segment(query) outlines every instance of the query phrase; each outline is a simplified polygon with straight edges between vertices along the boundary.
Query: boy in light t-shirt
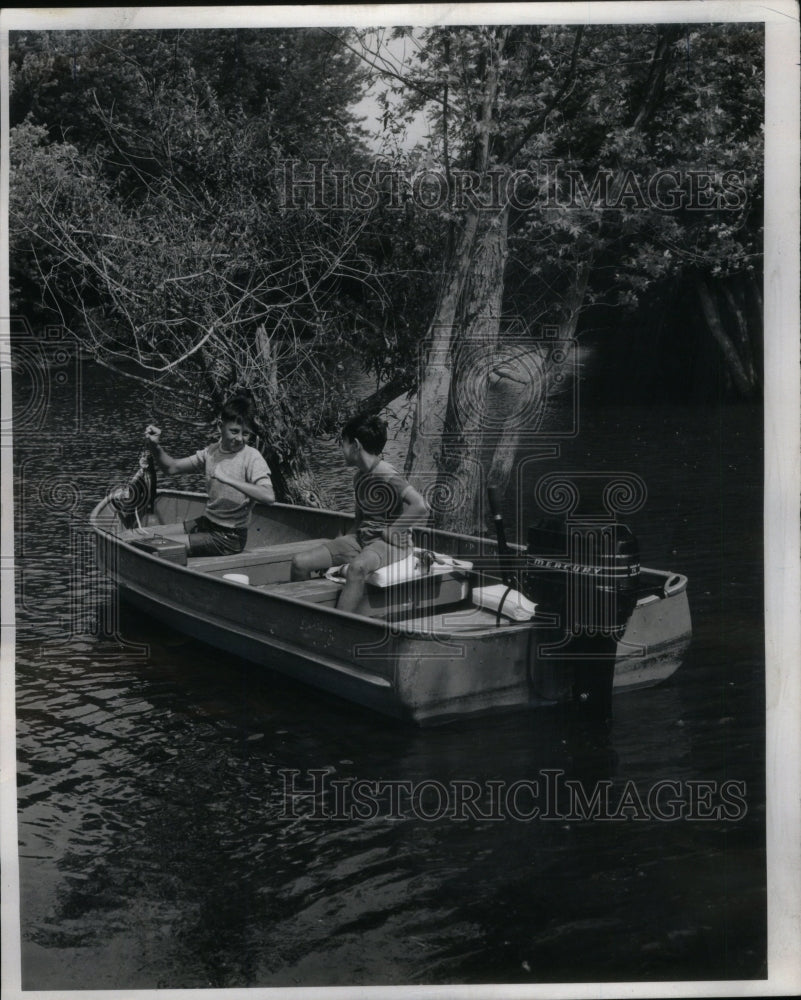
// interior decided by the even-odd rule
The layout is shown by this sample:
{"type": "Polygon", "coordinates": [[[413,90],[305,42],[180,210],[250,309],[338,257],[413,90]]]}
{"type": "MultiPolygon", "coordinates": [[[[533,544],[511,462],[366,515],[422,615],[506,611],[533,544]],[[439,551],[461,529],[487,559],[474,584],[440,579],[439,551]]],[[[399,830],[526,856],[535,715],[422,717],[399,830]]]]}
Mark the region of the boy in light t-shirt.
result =
{"type": "Polygon", "coordinates": [[[165,452],[160,443],[161,429],[150,424],[146,429],[145,436],[157,465],[168,474],[205,472],[208,499],[204,514],[184,524],[186,535],[180,537],[188,547],[188,556],[204,556],[240,553],[245,547],[251,510],[255,501],[271,504],[275,502],[269,467],[259,451],[246,443],[252,434],[255,426],[253,401],[248,395],[238,394],[226,400],[220,411],[220,440],[188,457],[176,459],[165,452]]]}

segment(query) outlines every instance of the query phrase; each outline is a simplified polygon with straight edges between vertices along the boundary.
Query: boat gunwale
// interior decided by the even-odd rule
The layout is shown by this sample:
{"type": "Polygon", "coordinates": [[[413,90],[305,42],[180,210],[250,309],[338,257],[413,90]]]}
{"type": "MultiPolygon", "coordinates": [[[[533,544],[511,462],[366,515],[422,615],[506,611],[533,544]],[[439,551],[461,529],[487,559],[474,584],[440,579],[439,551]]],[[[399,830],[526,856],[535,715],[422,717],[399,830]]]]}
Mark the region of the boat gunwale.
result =
{"type": "MultiPolygon", "coordinates": [[[[112,545],[125,548],[137,561],[156,560],[159,568],[188,573],[191,577],[214,580],[217,585],[240,588],[261,594],[264,599],[274,598],[308,610],[313,607],[315,611],[358,623],[364,627],[384,633],[390,628],[394,636],[423,641],[438,641],[448,639],[480,638],[531,631],[541,626],[542,622],[525,621],[521,622],[509,621],[492,626],[485,625],[453,631],[426,632],[412,628],[401,621],[389,621],[310,602],[276,590],[265,591],[236,581],[214,576],[198,568],[161,559],[157,554],[143,551],[127,540],[98,524],[100,514],[111,505],[111,498],[107,495],[97,503],[89,515],[89,523],[92,530],[112,545]]],[[[663,588],[661,593],[645,595],[637,601],[637,605],[648,603],[654,595],[660,601],[669,601],[687,591],[688,579],[684,574],[650,568],[643,566],[641,572],[663,578],[666,582],[679,579],[668,594],[663,588]]],[[[322,514],[351,521],[355,519],[352,513],[278,502],[268,507],[318,515],[322,514]]],[[[168,488],[158,490],[157,497],[182,498],[206,502],[205,493],[168,488]]],[[[481,536],[467,535],[436,528],[438,534],[450,539],[466,541],[479,545],[494,544],[494,540],[481,536]]],[[[521,553],[525,553],[525,546],[510,542],[508,546],[521,553]]],[[[126,586],[115,573],[116,582],[126,586]]],[[[150,525],[156,534],[157,525],[150,525]]]]}
{"type": "MultiPolygon", "coordinates": [[[[428,631],[416,630],[402,622],[394,622],[341,610],[337,608],[311,602],[274,590],[267,591],[222,577],[217,577],[192,566],[186,566],[163,559],[155,553],[149,553],[137,548],[129,541],[105,529],[97,523],[98,515],[110,504],[110,498],[106,497],[97,504],[90,514],[90,525],[93,531],[116,546],[123,547],[138,561],[156,560],[158,568],[187,573],[194,578],[212,580],[217,585],[240,588],[251,593],[258,593],[265,601],[274,598],[308,610],[312,608],[321,613],[332,615],[337,619],[345,618],[384,633],[390,628],[394,636],[423,641],[439,642],[446,639],[482,638],[486,636],[494,636],[500,633],[521,632],[534,627],[530,621],[505,623],[501,626],[478,625],[474,630],[464,629],[453,631],[428,631]]],[[[299,505],[275,503],[275,507],[352,518],[354,516],[321,508],[304,507],[299,505]]],[[[205,501],[205,495],[187,491],[161,490],[158,495],[182,496],[205,501]]],[[[116,581],[124,587],[129,587],[116,573],[116,581]]],[[[455,535],[460,538],[471,537],[455,535]]]]}

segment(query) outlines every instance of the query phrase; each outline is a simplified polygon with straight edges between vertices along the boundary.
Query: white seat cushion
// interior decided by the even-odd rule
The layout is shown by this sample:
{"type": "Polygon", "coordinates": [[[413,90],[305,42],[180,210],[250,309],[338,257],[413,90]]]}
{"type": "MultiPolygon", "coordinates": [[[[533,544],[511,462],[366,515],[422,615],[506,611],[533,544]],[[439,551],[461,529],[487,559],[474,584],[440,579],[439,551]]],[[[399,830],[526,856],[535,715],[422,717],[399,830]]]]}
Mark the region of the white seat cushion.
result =
{"type": "Polygon", "coordinates": [[[464,575],[472,569],[472,562],[460,560],[450,556],[434,553],[434,560],[428,572],[424,572],[422,556],[425,550],[416,548],[404,558],[380,568],[367,577],[367,582],[375,586],[382,588],[393,586],[413,580],[447,574],[464,575]]]}

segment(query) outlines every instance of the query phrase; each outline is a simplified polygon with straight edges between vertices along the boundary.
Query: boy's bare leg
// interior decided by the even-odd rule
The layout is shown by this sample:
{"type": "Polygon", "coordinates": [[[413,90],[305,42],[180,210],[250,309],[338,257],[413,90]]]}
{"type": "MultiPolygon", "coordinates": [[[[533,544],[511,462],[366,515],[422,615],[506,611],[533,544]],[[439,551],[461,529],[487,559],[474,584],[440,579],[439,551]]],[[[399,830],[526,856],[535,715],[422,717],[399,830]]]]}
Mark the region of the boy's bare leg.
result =
{"type": "Polygon", "coordinates": [[[364,593],[366,577],[381,566],[381,558],[376,552],[369,549],[364,550],[349,563],[346,582],[338,598],[337,609],[352,612],[360,603],[364,593]]]}
{"type": "Polygon", "coordinates": [[[309,550],[297,553],[292,560],[290,571],[290,581],[304,581],[310,578],[311,572],[329,569],[333,564],[331,554],[326,546],[317,546],[309,550]]]}

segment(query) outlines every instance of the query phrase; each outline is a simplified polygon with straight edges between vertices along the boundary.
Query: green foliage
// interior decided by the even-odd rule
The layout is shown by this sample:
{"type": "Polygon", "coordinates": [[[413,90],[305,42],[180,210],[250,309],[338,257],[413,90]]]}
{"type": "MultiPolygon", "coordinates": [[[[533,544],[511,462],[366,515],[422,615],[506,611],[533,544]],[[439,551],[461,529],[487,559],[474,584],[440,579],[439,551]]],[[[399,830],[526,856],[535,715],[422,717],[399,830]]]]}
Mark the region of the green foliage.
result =
{"type": "MultiPolygon", "coordinates": [[[[644,289],[701,271],[717,278],[760,271],[762,244],[762,127],[764,100],[764,46],[762,26],[746,24],[569,26],[551,25],[435,28],[413,33],[420,52],[405,88],[391,80],[384,97],[405,96],[399,114],[426,109],[436,141],[431,155],[442,171],[459,169],[530,175],[519,187],[520,203],[511,218],[507,310],[529,322],[559,321],[561,292],[574,284],[577,266],[589,262],[594,265],[587,301],[635,308],[644,289]],[[661,196],[671,185],[662,183],[656,203],[648,188],[656,174],[676,170],[684,191],[684,206],[666,208],[661,196]],[[600,205],[590,197],[594,181],[606,170],[611,180],[609,200],[600,205]],[[704,203],[705,173],[720,204],[704,203]],[[486,163],[479,156],[484,134],[489,142],[486,163]],[[485,102],[491,102],[489,125],[481,123],[485,102]]],[[[450,221],[462,217],[448,209],[450,221]]]]}
{"type": "Polygon", "coordinates": [[[325,33],[314,29],[237,29],[233,30],[193,30],[13,32],[10,39],[11,125],[18,124],[26,117],[47,126],[55,139],[65,135],[82,149],[108,140],[101,118],[112,113],[116,125],[136,134],[154,124],[154,109],[167,107],[172,97],[176,111],[184,99],[194,102],[217,101],[222,111],[259,119],[282,137],[283,150],[291,155],[332,156],[336,159],[362,151],[361,132],[349,106],[358,99],[364,79],[357,58],[325,33]]]}
{"type": "Polygon", "coordinates": [[[410,326],[431,282],[431,240],[398,233],[398,212],[379,196],[364,209],[337,205],[334,179],[325,176],[321,203],[309,205],[286,184],[287,170],[302,180],[310,175],[314,158],[350,168],[366,163],[361,131],[349,108],[363,82],[351,53],[320,32],[189,32],[118,32],[15,35],[12,45],[12,100],[10,229],[17,307],[29,311],[34,293],[42,309],[54,311],[102,363],[128,368],[175,393],[176,411],[215,406],[232,385],[247,385],[257,397],[271,460],[295,469],[308,438],[332,429],[353,404],[342,386],[344,370],[366,366],[382,378],[407,378],[416,332],[410,326]]]}
{"type": "MultiPolygon", "coordinates": [[[[322,206],[287,196],[285,164],[307,177],[314,159],[348,171],[371,166],[363,134],[352,108],[381,52],[356,53],[376,40],[347,31],[272,29],[216,31],[16,32],[10,36],[11,187],[9,212],[12,292],[17,310],[60,317],[103,363],[135,362],[146,379],[171,386],[191,409],[214,403],[233,384],[249,384],[259,399],[271,451],[291,464],[309,437],[331,428],[354,402],[340,391],[344,370],[361,366],[401,390],[417,380],[418,347],[452,268],[469,207],[451,203],[434,209],[391,200],[376,174],[371,188],[378,196],[367,207],[337,206],[333,180],[324,182],[322,206]]],[[[382,104],[391,169],[408,174],[425,165],[452,178],[459,169],[479,173],[484,194],[492,171],[510,178],[525,173],[510,219],[504,310],[529,327],[562,319],[578,273],[591,266],[585,302],[637,311],[650,293],[698,274],[722,280],[758,275],[761,264],[763,41],[759,26],[732,24],[695,26],[484,26],[394,30],[395,45],[407,42],[403,61],[383,62],[382,104]],[[648,202],[648,180],[666,168],[686,179],[695,171],[738,172],[734,195],[718,207],[665,209],[648,202]],[[435,139],[425,151],[402,152],[398,139],[415,113],[427,112],[435,139]],[[611,206],[592,202],[593,183],[606,170],[611,178],[611,206]]]]}

